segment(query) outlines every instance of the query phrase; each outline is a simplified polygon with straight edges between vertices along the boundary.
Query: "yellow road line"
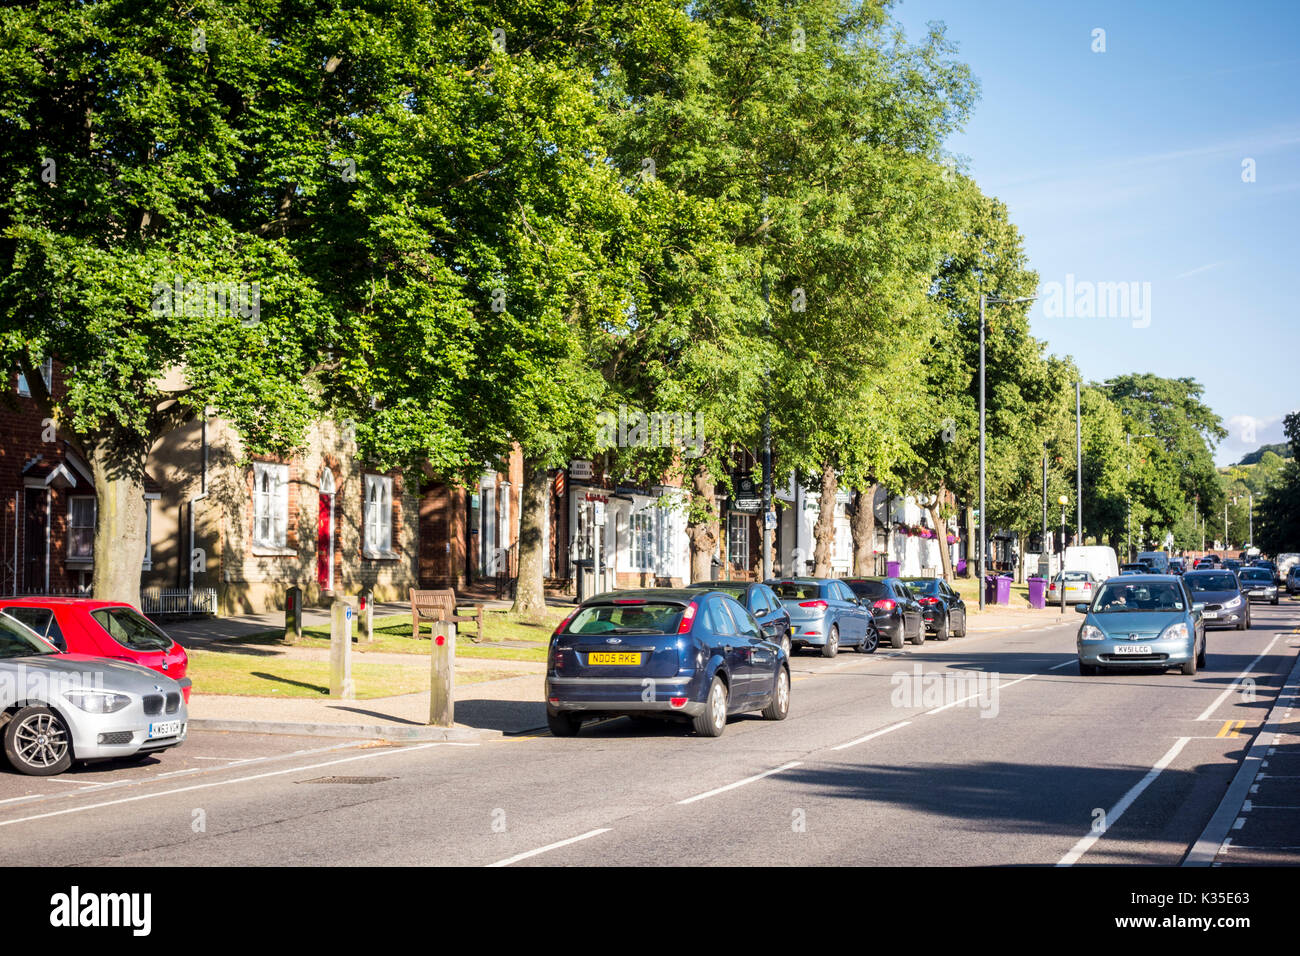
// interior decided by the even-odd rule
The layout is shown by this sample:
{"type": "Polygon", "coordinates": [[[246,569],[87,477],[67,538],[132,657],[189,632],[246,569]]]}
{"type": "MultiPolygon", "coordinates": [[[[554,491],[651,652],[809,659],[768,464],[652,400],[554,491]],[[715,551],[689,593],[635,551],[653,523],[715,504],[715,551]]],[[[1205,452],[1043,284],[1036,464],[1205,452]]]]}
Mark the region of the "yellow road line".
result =
{"type": "Polygon", "coordinates": [[[1245,720],[1227,720],[1215,736],[1221,738],[1236,738],[1242,736],[1237,732],[1244,726],[1245,720]]]}

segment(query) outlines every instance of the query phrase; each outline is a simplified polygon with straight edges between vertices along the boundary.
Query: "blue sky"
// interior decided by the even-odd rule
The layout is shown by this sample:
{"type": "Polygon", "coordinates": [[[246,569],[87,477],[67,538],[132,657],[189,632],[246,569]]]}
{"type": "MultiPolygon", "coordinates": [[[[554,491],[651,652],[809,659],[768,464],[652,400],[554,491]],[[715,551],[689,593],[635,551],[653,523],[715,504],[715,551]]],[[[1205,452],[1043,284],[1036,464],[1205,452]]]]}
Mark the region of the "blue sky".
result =
{"type": "Polygon", "coordinates": [[[1079,290],[1087,283],[1138,283],[1131,289],[1149,289],[1149,312],[1133,308],[1120,317],[1077,301],[1051,313],[1042,299],[1030,313],[1032,329],[1057,354],[1073,356],[1087,381],[1131,371],[1195,378],[1231,433],[1215,455],[1222,465],[1263,443],[1282,440],[1280,417],[1300,406],[1300,318],[1296,308],[1300,271],[1300,1],[1276,0],[1246,3],[1032,0],[902,0],[892,12],[911,40],[923,36],[927,21],[941,21],[983,87],[968,128],[948,143],[984,191],[1006,202],[1041,281],[1079,290]],[[1244,161],[1253,160],[1255,182],[1243,182],[1244,161]],[[1096,29],[1104,30],[1105,52],[1093,52],[1096,29]]]}

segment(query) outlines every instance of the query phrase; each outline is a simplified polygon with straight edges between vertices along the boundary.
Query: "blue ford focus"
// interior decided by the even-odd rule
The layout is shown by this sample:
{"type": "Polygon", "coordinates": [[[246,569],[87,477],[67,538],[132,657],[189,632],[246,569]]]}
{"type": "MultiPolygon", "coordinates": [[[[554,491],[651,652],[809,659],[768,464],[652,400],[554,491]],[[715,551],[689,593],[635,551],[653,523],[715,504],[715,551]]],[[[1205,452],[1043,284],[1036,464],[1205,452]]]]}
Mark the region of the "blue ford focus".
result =
{"type": "Polygon", "coordinates": [[[648,589],[605,593],[584,602],[558,626],[550,641],[546,682],[548,726],[554,736],[577,735],[585,719],[615,716],[647,716],[689,721],[699,735],[717,737],[724,731],[728,716],[759,710],[766,719],[783,720],[789,711],[790,686],[788,658],[781,646],[765,639],[754,617],[730,595],[686,589],[648,589]]]}

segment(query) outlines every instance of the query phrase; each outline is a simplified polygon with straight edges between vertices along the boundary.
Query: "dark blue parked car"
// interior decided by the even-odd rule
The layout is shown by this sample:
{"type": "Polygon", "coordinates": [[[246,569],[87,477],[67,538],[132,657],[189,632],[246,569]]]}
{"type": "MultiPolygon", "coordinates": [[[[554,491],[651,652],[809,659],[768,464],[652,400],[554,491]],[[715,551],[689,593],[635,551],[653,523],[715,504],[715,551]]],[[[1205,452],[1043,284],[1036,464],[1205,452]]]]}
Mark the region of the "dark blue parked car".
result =
{"type": "Polygon", "coordinates": [[[603,593],[585,602],[559,625],[550,642],[546,683],[548,727],[556,737],[577,735],[584,719],[613,716],[647,716],[690,720],[697,734],[719,737],[730,715],[759,710],[769,720],[784,720],[789,710],[790,684],[788,657],[779,644],[765,640],[755,619],[733,598],[725,594],[689,589],[649,589],[603,593]]]}
{"type": "Polygon", "coordinates": [[[747,609],[758,623],[765,638],[781,645],[788,655],[791,649],[791,615],[769,585],[759,582],[729,581],[693,582],[690,587],[728,593],[747,609]]]}

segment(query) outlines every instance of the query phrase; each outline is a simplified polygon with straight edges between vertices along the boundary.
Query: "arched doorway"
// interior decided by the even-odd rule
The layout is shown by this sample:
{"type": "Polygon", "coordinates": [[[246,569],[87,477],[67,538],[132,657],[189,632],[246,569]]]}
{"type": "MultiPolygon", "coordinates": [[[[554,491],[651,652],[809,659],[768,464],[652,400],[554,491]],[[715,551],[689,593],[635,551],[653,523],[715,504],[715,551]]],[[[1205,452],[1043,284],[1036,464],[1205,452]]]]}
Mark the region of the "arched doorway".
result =
{"type": "Polygon", "coordinates": [[[331,469],[327,467],[322,470],[320,483],[318,521],[317,558],[318,584],[322,592],[332,592],[334,588],[334,566],[335,480],[331,469]]]}

